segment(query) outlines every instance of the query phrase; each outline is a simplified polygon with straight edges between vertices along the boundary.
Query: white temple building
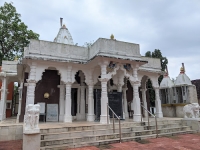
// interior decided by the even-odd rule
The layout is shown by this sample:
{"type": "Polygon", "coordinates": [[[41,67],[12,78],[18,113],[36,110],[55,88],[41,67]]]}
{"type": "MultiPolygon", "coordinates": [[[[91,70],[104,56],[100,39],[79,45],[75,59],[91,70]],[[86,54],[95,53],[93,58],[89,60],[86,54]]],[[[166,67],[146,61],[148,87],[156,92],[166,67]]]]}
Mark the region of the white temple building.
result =
{"type": "MultiPolygon", "coordinates": [[[[17,64],[10,64],[15,69],[15,81],[20,82],[20,98],[18,110],[17,122],[23,121],[25,112],[25,106],[29,104],[34,104],[39,103],[42,107],[42,112],[45,121],[70,122],[76,120],[91,121],[89,122],[98,121],[103,124],[107,124],[107,116],[110,114],[107,111],[107,104],[111,106],[122,119],[129,118],[127,104],[131,96],[131,110],[133,110],[133,121],[141,121],[141,115],[146,116],[147,114],[141,110],[141,101],[147,110],[146,87],[146,83],[149,78],[155,91],[155,98],[156,116],[162,119],[163,113],[161,103],[161,98],[163,104],[168,104],[182,102],[189,102],[190,94],[184,95],[190,89],[191,85],[187,80],[183,87],[181,79],[183,75],[177,78],[175,85],[166,74],[160,87],[158,83],[158,78],[162,73],[161,68],[160,59],[152,58],[141,56],[139,44],[125,42],[112,39],[99,38],[88,48],[74,45],[72,37],[66,26],[61,23],[61,27],[56,37],[53,42],[40,40],[31,40],[29,46],[24,48],[24,55],[22,60],[17,64]],[[178,94],[173,97],[174,86],[177,90],[176,94],[180,89],[183,96],[179,101],[178,94]],[[142,96],[140,100],[140,92],[142,96]]],[[[5,90],[10,78],[6,70],[2,70],[1,74],[1,79],[4,84],[1,89],[2,96],[0,106],[0,120],[5,119],[5,90]],[[3,76],[4,73],[8,75],[3,76]]]]}

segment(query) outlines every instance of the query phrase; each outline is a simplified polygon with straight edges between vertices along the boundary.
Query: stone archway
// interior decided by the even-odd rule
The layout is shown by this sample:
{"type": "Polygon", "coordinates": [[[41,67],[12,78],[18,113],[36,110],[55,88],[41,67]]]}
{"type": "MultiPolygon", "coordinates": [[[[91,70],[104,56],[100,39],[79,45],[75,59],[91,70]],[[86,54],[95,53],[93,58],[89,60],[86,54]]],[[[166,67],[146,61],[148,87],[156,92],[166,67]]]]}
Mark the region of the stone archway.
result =
{"type": "MultiPolygon", "coordinates": [[[[35,99],[34,103],[45,103],[45,113],[47,114],[49,113],[47,109],[49,109],[46,107],[53,107],[53,103],[55,108],[56,106],[57,108],[57,113],[58,111],[57,117],[59,114],[59,104],[60,88],[59,90],[58,85],[60,85],[60,75],[59,75],[57,70],[48,70],[46,69],[43,73],[41,80],[38,81],[36,85],[35,92],[35,99]]],[[[52,120],[53,121],[58,121],[58,119],[56,120],[52,120]]]]}

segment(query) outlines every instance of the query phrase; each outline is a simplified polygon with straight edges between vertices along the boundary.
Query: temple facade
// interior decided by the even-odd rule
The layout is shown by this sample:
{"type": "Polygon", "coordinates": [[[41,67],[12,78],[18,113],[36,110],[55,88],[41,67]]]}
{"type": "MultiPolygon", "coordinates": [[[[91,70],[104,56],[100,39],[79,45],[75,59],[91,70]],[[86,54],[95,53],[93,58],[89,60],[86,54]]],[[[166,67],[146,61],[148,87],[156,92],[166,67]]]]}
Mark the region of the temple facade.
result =
{"type": "MultiPolygon", "coordinates": [[[[17,122],[23,121],[25,113],[25,107],[29,104],[40,104],[41,108],[41,118],[44,117],[44,121],[71,122],[75,120],[92,121],[99,121],[103,124],[107,124],[107,116],[110,115],[107,108],[107,105],[111,106],[123,120],[129,117],[128,111],[133,111],[133,121],[140,121],[142,116],[147,116],[147,113],[141,109],[141,103],[147,109],[147,101],[146,94],[147,92],[146,83],[149,78],[155,91],[155,100],[156,116],[162,118],[163,116],[159,91],[158,77],[162,74],[161,68],[160,59],[144,57],[140,53],[140,49],[139,44],[125,42],[116,40],[112,37],[111,39],[99,38],[89,47],[77,46],[73,44],[73,39],[65,25],[62,25],[56,37],[53,42],[38,40],[31,40],[29,46],[24,48],[24,55],[22,60],[9,65],[13,67],[14,73],[12,78],[19,83],[19,100],[17,122]],[[128,103],[130,104],[130,108],[128,108],[128,103]]],[[[1,75],[1,79],[3,83],[2,89],[6,89],[8,82],[9,71],[2,70],[1,75]]],[[[1,109],[0,120],[4,120],[5,116],[4,109],[1,109]]],[[[1,102],[1,108],[4,107],[5,102],[2,97],[1,102]]],[[[5,96],[4,90],[1,90],[1,94],[5,96]]]]}

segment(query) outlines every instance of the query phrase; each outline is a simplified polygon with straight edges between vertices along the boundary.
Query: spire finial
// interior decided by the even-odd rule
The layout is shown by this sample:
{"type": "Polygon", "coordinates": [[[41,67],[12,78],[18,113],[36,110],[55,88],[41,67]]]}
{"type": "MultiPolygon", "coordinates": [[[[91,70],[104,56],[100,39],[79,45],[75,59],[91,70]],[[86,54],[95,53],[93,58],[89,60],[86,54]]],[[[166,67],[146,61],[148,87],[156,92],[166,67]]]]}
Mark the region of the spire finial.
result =
{"type": "Polygon", "coordinates": [[[110,39],[114,40],[114,36],[115,35],[111,34],[110,39]]]}
{"type": "Polygon", "coordinates": [[[62,28],[62,24],[63,18],[60,18],[60,24],[62,28]]]}
{"type": "Polygon", "coordinates": [[[182,67],[180,69],[180,73],[185,73],[185,70],[184,63],[182,63],[182,67]]]}

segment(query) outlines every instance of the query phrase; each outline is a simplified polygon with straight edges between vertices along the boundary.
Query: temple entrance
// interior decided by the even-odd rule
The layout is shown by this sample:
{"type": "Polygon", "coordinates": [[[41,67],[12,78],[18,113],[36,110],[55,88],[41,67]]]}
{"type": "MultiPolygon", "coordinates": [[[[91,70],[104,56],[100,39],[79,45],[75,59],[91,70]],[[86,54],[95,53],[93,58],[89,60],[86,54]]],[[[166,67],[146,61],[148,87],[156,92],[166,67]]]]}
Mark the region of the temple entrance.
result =
{"type": "Polygon", "coordinates": [[[59,116],[58,111],[59,113],[59,98],[60,90],[58,87],[59,84],[60,86],[60,75],[58,75],[58,71],[56,70],[45,70],[45,72],[44,72],[41,80],[37,82],[35,90],[35,104],[40,103],[44,104],[42,109],[44,109],[44,115],[39,118],[44,121],[58,121],[59,116]],[[46,118],[42,118],[46,116],[46,118]]]}

